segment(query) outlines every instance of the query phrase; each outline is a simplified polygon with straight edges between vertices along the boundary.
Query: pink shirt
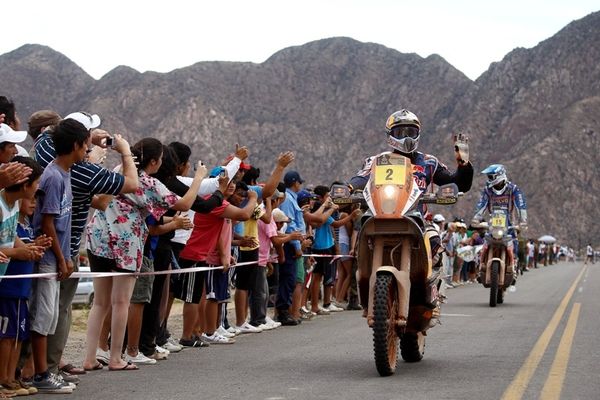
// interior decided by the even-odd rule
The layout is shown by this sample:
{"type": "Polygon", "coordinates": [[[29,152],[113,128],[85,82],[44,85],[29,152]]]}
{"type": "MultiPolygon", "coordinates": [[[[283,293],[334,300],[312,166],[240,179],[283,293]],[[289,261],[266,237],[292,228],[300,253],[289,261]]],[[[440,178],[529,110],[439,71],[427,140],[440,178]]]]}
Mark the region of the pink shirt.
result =
{"type": "Polygon", "coordinates": [[[271,247],[271,238],[277,235],[277,229],[275,221],[271,218],[271,222],[267,224],[260,220],[258,222],[258,227],[259,242],[260,244],[259,249],[258,266],[266,267],[269,260],[270,251],[271,247]]]}
{"type": "Polygon", "coordinates": [[[216,246],[209,252],[207,256],[206,261],[209,265],[222,265],[219,250],[220,249],[221,254],[231,255],[231,248],[233,233],[232,228],[232,224],[230,219],[224,218],[218,241],[216,246]]]}

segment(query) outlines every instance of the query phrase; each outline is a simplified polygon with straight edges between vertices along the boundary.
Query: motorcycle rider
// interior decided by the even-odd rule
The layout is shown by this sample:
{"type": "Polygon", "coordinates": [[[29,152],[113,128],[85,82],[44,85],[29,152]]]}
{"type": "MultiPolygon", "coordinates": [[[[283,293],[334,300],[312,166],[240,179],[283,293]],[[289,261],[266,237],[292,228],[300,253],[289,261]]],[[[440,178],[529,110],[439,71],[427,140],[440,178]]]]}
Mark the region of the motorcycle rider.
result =
{"type": "MultiPolygon", "coordinates": [[[[391,147],[393,152],[409,158],[413,166],[413,175],[422,193],[426,191],[430,184],[443,185],[451,183],[457,184],[459,192],[467,192],[471,187],[473,176],[473,168],[468,158],[468,145],[460,134],[457,143],[461,148],[455,145],[455,150],[458,167],[456,171],[452,172],[434,156],[417,151],[420,136],[421,124],[417,116],[404,108],[395,112],[388,117],[386,124],[386,143],[391,147]]],[[[372,163],[380,154],[365,159],[362,169],[350,180],[350,184],[354,190],[359,189],[364,189],[369,178],[372,163]]],[[[426,208],[420,205],[419,210],[424,215],[426,208]]]]}
{"type": "MultiPolygon", "coordinates": [[[[459,134],[455,145],[455,154],[458,166],[456,171],[452,172],[434,156],[417,151],[420,136],[421,124],[417,116],[404,108],[390,115],[386,122],[387,144],[392,148],[392,152],[402,155],[410,159],[415,180],[422,193],[425,193],[430,184],[443,185],[455,182],[460,192],[467,192],[471,187],[473,176],[473,168],[468,158],[468,148],[467,139],[459,134]]],[[[350,180],[350,184],[353,189],[364,189],[369,179],[372,162],[380,155],[385,153],[381,153],[365,159],[362,169],[350,180]]],[[[431,246],[434,265],[440,261],[439,252],[441,242],[439,236],[432,237],[431,246]]],[[[421,204],[417,207],[423,217],[426,212],[426,206],[421,204]]]]}
{"type": "MultiPolygon", "coordinates": [[[[487,181],[476,207],[475,215],[473,220],[479,222],[483,220],[484,213],[487,211],[492,214],[494,210],[505,210],[507,213],[507,222],[508,226],[518,226],[512,224],[512,218],[515,213],[521,228],[525,228],[527,224],[527,207],[525,197],[522,191],[513,183],[509,181],[507,177],[506,168],[501,164],[492,164],[480,172],[487,176],[487,181]]],[[[516,242],[516,232],[514,229],[510,231],[513,238],[508,247],[508,265],[514,265],[514,255],[517,250],[518,242],[516,242]]],[[[482,259],[480,265],[485,265],[484,257],[487,255],[487,244],[482,251],[482,259]]]]}

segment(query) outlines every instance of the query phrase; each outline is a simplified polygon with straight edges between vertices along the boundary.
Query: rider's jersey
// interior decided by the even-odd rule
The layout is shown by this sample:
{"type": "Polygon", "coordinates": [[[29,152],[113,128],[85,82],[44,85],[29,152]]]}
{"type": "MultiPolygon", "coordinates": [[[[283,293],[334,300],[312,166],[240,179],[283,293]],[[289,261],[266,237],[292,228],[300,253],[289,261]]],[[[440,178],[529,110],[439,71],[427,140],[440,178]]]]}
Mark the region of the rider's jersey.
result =
{"type": "MultiPolygon", "coordinates": [[[[442,185],[454,183],[458,186],[458,190],[462,192],[467,192],[471,187],[473,176],[473,166],[469,163],[458,167],[456,171],[452,172],[434,156],[415,151],[409,154],[398,153],[409,158],[413,166],[413,176],[422,193],[426,191],[430,184],[442,185]]],[[[365,159],[362,169],[349,181],[354,189],[364,189],[369,179],[372,163],[378,156],[390,152],[385,152],[365,159]]]]}
{"type": "Polygon", "coordinates": [[[519,223],[527,223],[527,207],[524,195],[517,185],[509,181],[505,190],[501,195],[497,195],[491,188],[487,188],[483,189],[480,199],[476,207],[475,218],[481,220],[486,210],[490,213],[494,210],[503,210],[507,211],[508,219],[508,226],[512,225],[511,220],[513,214],[517,214],[517,219],[519,223]]]}

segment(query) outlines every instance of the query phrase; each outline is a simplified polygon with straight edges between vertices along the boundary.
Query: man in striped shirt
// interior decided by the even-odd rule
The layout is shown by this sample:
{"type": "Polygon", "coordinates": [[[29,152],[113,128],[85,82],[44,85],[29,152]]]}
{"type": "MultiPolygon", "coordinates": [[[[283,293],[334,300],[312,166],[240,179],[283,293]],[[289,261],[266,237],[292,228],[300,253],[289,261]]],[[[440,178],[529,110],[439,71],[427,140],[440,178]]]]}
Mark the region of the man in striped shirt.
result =
{"type": "MultiPolygon", "coordinates": [[[[77,271],[81,238],[86,224],[90,206],[94,205],[97,195],[105,194],[110,195],[134,192],[138,185],[137,172],[128,143],[118,135],[114,137],[114,149],[122,155],[123,175],[113,172],[94,163],[84,162],[74,164],[71,169],[71,182],[73,198],[72,207],[72,221],[70,249],[74,267],[74,271],[77,271]]],[[[66,344],[71,324],[71,304],[77,288],[78,279],[71,278],[61,281],[58,324],[54,335],[48,336],[48,365],[51,372],[58,373],[59,365],[63,350],[66,344]]],[[[52,129],[46,129],[36,140],[34,147],[36,161],[44,168],[55,159],[56,154],[52,137],[52,129]]],[[[68,115],[65,119],[75,119],[84,125],[91,133],[91,140],[94,145],[104,146],[105,139],[109,137],[107,132],[97,128],[100,124],[100,118],[96,115],[92,115],[82,112],[77,112],[68,115]]]]}

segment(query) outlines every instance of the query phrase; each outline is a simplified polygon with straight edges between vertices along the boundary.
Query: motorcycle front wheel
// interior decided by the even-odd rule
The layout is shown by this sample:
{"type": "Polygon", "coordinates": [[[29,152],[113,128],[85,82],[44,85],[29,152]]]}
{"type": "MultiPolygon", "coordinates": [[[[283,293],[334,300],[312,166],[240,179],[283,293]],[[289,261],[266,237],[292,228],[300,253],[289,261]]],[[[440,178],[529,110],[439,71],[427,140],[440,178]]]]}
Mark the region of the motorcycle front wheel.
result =
{"type": "Polygon", "coordinates": [[[498,298],[498,293],[499,289],[498,287],[499,273],[499,269],[500,265],[498,261],[494,261],[491,263],[490,278],[490,288],[489,307],[496,307],[498,298]]]}
{"type": "Polygon", "coordinates": [[[397,317],[396,313],[397,309],[397,287],[396,282],[393,276],[388,274],[377,275],[375,289],[373,311],[374,322],[373,329],[374,353],[375,362],[378,373],[382,376],[388,376],[393,374],[396,368],[398,356],[398,337],[395,324],[397,317]]]}

